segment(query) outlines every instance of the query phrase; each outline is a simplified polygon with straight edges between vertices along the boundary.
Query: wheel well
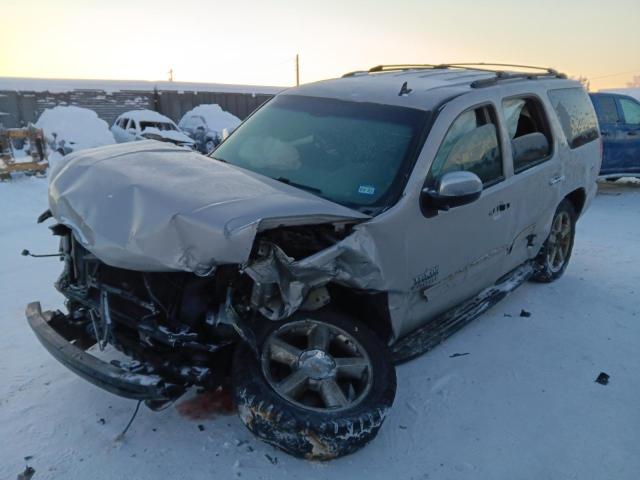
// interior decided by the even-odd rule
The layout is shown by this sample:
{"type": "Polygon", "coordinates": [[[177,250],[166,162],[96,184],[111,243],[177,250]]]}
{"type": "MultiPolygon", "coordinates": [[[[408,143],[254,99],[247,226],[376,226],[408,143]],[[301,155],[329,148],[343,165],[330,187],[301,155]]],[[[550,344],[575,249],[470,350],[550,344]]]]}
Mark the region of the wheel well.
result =
{"type": "Polygon", "coordinates": [[[567,195],[565,198],[571,202],[576,212],[576,216],[580,216],[586,200],[586,194],[584,188],[578,188],[567,195]]]}
{"type": "Polygon", "coordinates": [[[383,342],[387,343],[392,337],[392,326],[389,311],[387,294],[383,292],[375,293],[367,293],[358,291],[332,283],[329,283],[328,287],[332,300],[333,305],[348,314],[358,319],[367,325],[383,342]]]}

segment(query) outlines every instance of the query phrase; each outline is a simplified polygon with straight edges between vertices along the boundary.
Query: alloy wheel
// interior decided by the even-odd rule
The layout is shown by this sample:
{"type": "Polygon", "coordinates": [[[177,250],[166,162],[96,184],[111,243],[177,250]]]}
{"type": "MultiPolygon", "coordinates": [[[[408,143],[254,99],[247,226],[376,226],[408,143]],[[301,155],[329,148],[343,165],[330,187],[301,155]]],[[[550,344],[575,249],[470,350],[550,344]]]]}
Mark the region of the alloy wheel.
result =
{"type": "Polygon", "coordinates": [[[565,211],[560,211],[554,218],[552,225],[551,232],[548,240],[547,261],[547,265],[552,273],[556,273],[562,269],[569,256],[571,245],[571,241],[572,225],[570,215],[565,211]]]}
{"type": "Polygon", "coordinates": [[[351,334],[336,326],[314,320],[308,319],[287,323],[272,333],[264,343],[261,360],[263,373],[269,384],[277,394],[286,400],[300,407],[317,411],[337,411],[352,407],[360,402],[370,390],[372,382],[372,366],[369,357],[360,344],[351,334]]]}

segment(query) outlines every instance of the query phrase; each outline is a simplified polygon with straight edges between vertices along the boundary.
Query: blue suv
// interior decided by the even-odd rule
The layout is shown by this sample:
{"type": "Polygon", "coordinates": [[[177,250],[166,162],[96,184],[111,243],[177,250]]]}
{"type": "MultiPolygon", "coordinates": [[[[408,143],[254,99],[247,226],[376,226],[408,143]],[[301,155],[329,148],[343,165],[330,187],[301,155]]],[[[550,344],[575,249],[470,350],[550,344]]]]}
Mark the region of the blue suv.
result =
{"type": "Polygon", "coordinates": [[[612,93],[595,93],[590,95],[596,111],[600,126],[603,143],[603,159],[600,174],[611,179],[617,178],[621,176],[640,176],[640,102],[634,98],[627,95],[612,93]]]}

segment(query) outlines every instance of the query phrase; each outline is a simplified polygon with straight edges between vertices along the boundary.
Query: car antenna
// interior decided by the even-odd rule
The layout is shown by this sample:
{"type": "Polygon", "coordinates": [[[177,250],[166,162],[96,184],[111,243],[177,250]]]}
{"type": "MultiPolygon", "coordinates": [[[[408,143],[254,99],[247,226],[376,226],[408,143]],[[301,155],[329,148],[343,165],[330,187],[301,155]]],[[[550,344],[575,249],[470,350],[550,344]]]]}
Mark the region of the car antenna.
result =
{"type": "Polygon", "coordinates": [[[409,94],[412,90],[411,88],[408,88],[408,83],[406,80],[402,85],[402,86],[399,93],[397,94],[400,96],[405,96],[409,94]]]}

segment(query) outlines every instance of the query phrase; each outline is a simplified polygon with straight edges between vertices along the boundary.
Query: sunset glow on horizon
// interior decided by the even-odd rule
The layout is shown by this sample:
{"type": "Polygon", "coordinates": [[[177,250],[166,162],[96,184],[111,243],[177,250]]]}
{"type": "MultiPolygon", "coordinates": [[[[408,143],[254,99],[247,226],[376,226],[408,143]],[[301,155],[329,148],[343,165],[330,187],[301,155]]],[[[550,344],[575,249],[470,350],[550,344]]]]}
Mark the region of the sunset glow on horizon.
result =
{"type": "Polygon", "coordinates": [[[640,3],[636,0],[597,1],[593,0],[543,0],[527,2],[503,0],[441,2],[409,0],[390,2],[370,0],[316,2],[285,0],[267,2],[251,1],[228,2],[185,0],[179,2],[160,0],[123,1],[35,0],[3,0],[4,25],[0,31],[0,76],[61,78],[167,80],[169,68],[177,81],[290,86],[295,82],[294,57],[300,53],[302,83],[311,82],[384,63],[498,62],[550,66],[575,77],[588,77],[592,90],[627,86],[634,76],[640,76],[640,3]]]}

